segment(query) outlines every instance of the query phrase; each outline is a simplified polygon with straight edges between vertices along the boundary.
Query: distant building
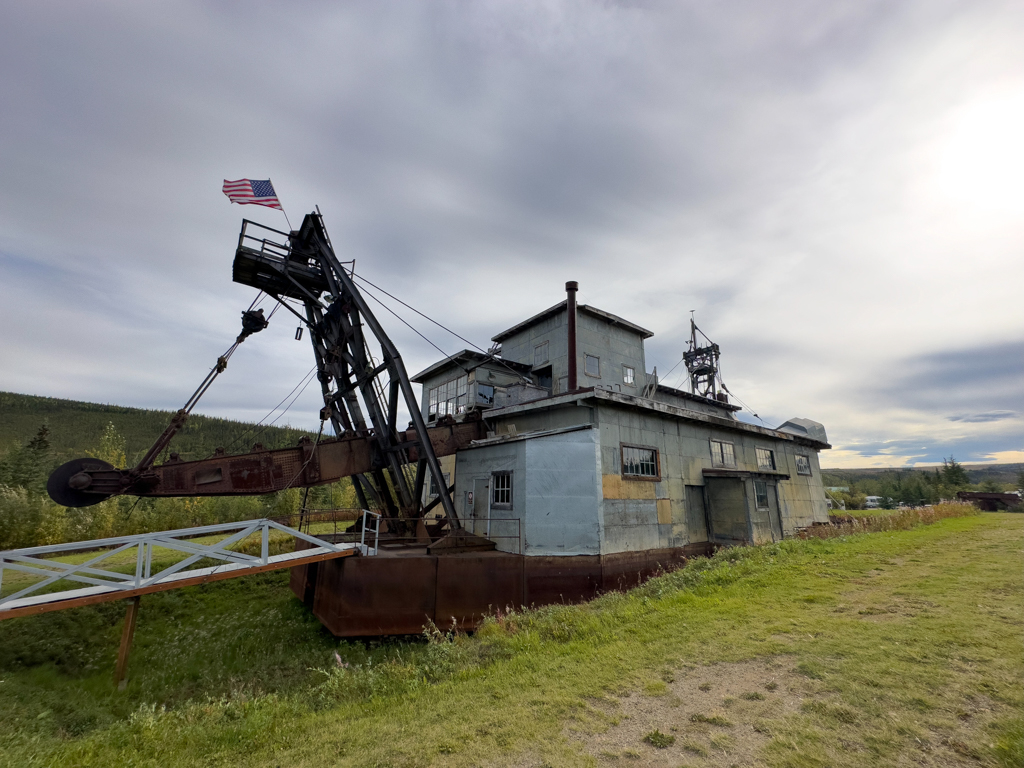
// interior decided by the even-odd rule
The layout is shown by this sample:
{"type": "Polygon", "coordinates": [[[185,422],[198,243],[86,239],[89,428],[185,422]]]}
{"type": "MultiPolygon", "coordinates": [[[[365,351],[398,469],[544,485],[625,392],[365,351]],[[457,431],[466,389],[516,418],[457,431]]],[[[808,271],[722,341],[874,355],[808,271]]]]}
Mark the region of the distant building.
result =
{"type": "Polygon", "coordinates": [[[986,492],[978,492],[958,491],[957,500],[975,504],[979,508],[984,511],[1002,511],[1020,508],[1022,504],[1021,496],[1016,493],[986,492]]]}

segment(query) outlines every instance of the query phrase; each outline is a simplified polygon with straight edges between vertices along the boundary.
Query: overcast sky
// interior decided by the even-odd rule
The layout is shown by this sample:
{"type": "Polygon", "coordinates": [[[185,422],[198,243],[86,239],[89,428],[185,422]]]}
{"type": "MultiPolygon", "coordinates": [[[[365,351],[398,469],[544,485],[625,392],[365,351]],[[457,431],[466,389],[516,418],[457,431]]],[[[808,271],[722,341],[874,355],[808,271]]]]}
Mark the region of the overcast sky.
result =
{"type": "MultiPolygon", "coordinates": [[[[255,290],[231,283],[231,262],[242,217],[285,228],[284,216],[268,208],[231,205],[220,191],[222,179],[271,177],[293,224],[319,204],[337,252],[364,276],[485,348],[492,335],[562,299],[565,280],[579,280],[582,301],[649,327],[647,363],[665,374],[683,356],[689,311],[723,350],[724,381],[770,427],[797,415],[823,422],[835,448],[821,457],[823,466],[896,466],[934,462],[951,454],[962,461],[1024,461],[1024,2],[1015,1],[635,2],[188,3],[0,2],[0,390],[177,410],[233,338],[255,290]]],[[[246,341],[197,410],[250,421],[263,417],[314,365],[308,342],[294,342],[295,321],[282,310],[267,331],[246,341]]],[[[436,351],[383,310],[380,317],[414,373],[439,358],[436,351]]],[[[314,381],[282,421],[315,429],[320,402],[314,381]]],[[[416,326],[448,353],[466,345],[417,319],[416,326]]],[[[678,385],[681,366],[664,382],[678,385]]]]}

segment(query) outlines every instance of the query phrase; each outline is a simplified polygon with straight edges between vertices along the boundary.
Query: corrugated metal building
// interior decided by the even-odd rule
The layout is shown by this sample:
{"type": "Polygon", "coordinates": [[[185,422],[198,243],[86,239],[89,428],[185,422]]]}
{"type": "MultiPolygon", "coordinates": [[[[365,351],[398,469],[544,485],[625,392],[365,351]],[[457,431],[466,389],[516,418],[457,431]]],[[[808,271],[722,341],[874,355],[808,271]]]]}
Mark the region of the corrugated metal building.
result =
{"type": "Polygon", "coordinates": [[[709,549],[712,544],[763,543],[793,535],[797,529],[828,520],[817,452],[829,448],[823,426],[807,419],[794,419],[773,430],[736,420],[737,405],[662,386],[646,369],[644,342],[653,333],[620,317],[576,302],[572,293],[566,300],[494,336],[501,357],[466,351],[437,363],[412,378],[423,386],[423,415],[428,422],[463,418],[480,409],[490,436],[444,461],[449,483],[454,479],[456,504],[469,529],[496,541],[500,550],[527,556],[596,558],[606,566],[630,554],[659,553],[662,560],[709,549]]]}

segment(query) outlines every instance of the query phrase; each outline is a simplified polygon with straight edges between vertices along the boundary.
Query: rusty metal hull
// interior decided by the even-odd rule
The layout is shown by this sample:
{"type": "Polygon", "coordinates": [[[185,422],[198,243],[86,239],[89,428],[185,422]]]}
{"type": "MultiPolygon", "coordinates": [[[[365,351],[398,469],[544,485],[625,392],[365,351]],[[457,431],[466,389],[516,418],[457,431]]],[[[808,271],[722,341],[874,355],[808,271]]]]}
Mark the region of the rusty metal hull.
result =
{"type": "Polygon", "coordinates": [[[691,557],[710,554],[711,544],[704,543],[675,548],[597,556],[532,557],[499,552],[464,552],[429,555],[425,548],[382,549],[378,555],[321,562],[292,569],[290,585],[294,594],[305,603],[330,632],[339,637],[358,637],[421,633],[428,620],[445,629],[454,625],[465,630],[476,628],[485,616],[507,608],[587,601],[606,591],[628,589],[665,570],[679,566],[691,557]]]}

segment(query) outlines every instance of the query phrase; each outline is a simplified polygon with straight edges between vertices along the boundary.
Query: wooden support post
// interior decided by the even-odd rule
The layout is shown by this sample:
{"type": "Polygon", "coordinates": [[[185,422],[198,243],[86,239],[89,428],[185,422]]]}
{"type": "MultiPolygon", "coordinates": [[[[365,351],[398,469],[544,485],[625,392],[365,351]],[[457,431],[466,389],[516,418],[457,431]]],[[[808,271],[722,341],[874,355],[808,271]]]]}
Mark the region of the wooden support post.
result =
{"type": "Polygon", "coordinates": [[[127,685],[127,670],[129,657],[134,635],[141,597],[135,596],[127,601],[127,608],[115,673],[115,683],[118,690],[124,690],[127,685]]]}

